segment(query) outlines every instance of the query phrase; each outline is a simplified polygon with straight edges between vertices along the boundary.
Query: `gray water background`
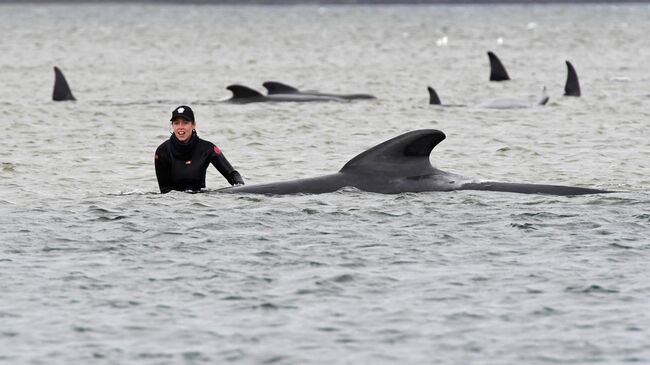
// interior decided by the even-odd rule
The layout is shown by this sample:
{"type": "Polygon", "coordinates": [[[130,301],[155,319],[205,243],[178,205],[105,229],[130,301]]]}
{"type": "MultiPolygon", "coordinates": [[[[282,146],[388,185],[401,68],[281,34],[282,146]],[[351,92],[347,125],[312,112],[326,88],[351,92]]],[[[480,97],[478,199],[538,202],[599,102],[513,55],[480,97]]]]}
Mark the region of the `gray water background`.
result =
{"type": "MultiPolygon", "coordinates": [[[[4,136],[0,156],[0,363],[5,364],[370,364],[612,364],[650,362],[650,288],[647,271],[650,252],[650,108],[650,5],[628,5],[462,6],[341,6],[0,5],[0,111],[4,136]],[[334,172],[355,155],[380,142],[412,129],[437,128],[448,136],[431,154],[434,167],[472,177],[519,182],[553,183],[617,190],[616,194],[570,197],[481,192],[458,192],[382,195],[347,189],[333,194],[279,197],[182,193],[158,194],[152,152],[168,135],[170,110],[186,102],[195,108],[199,135],[218,144],[249,184],[314,176],[334,172]],[[230,96],[225,85],[239,82],[260,89],[264,80],[284,81],[302,88],[336,92],[371,92],[379,99],[346,103],[228,105],[217,101],[230,96]],[[521,110],[486,110],[428,106],[427,84],[437,89],[444,103],[474,103],[497,97],[520,97],[534,101],[545,85],[551,98],[547,106],[521,110]],[[53,64],[63,68],[78,102],[52,103],[53,64]],[[488,83],[488,49],[500,55],[513,80],[506,83],[488,83]],[[567,59],[577,66],[584,97],[562,98],[567,59]]],[[[227,185],[216,170],[209,169],[207,184],[212,191],[227,185]]]]}

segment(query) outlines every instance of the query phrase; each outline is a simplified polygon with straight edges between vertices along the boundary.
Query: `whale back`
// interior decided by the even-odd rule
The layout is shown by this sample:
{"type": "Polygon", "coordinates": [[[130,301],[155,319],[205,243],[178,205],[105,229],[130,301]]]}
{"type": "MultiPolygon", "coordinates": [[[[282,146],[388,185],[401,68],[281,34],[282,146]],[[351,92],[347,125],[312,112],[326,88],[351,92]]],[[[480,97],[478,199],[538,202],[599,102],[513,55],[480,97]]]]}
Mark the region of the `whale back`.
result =
{"type": "Polygon", "coordinates": [[[277,94],[289,94],[299,92],[298,89],[289,85],[278,82],[272,81],[267,81],[263,83],[263,87],[267,89],[267,93],[270,95],[277,94]]]}

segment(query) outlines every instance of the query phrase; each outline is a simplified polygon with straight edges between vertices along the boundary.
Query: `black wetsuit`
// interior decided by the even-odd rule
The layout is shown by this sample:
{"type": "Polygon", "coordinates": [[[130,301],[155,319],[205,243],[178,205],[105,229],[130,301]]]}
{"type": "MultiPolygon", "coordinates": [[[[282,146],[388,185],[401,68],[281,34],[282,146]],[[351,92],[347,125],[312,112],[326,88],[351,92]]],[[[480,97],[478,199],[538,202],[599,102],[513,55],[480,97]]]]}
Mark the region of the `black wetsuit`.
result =
{"type": "Polygon", "coordinates": [[[242,177],[231,165],[217,146],[210,142],[200,139],[194,131],[189,141],[185,144],[181,143],[174,134],[157,148],[155,156],[155,169],[158,182],[161,193],[166,193],[172,190],[185,191],[197,191],[205,187],[206,170],[211,162],[231,185],[244,184],[242,177]]]}

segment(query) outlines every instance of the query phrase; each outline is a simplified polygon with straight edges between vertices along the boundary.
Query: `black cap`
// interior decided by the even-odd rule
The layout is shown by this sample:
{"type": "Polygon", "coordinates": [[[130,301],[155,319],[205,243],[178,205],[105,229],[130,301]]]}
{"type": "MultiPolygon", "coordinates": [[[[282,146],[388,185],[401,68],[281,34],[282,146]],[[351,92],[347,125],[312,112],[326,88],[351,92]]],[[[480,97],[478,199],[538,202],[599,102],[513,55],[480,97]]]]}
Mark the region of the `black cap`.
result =
{"type": "Polygon", "coordinates": [[[180,117],[189,121],[193,122],[195,121],[194,117],[194,113],[190,107],[185,105],[181,105],[173,110],[172,115],[170,121],[172,121],[178,117],[180,117]]]}

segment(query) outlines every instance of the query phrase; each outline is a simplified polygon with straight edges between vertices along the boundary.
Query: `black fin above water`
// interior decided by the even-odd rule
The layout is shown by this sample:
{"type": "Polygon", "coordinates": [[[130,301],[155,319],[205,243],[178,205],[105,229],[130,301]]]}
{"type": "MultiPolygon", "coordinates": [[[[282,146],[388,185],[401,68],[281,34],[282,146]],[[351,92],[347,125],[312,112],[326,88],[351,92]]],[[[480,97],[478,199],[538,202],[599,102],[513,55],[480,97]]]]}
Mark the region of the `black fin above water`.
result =
{"type": "Polygon", "coordinates": [[[442,131],[431,129],[409,132],[384,142],[358,155],[349,161],[341,168],[340,172],[358,173],[366,173],[374,171],[381,171],[383,175],[388,175],[392,173],[397,173],[407,176],[418,175],[425,171],[432,169],[429,157],[433,148],[447,137],[442,131]]]}
{"type": "Polygon", "coordinates": [[[68,84],[62,72],[58,67],[54,66],[55,78],[54,86],[53,91],[53,95],[52,97],[53,101],[72,101],[76,100],[72,93],[68,84]]]}
{"type": "Polygon", "coordinates": [[[239,99],[252,98],[265,97],[261,93],[255,90],[245,86],[236,84],[225,87],[233,93],[232,99],[239,99]]]}
{"type": "Polygon", "coordinates": [[[288,94],[295,93],[299,91],[298,89],[289,85],[278,82],[272,81],[267,81],[263,83],[263,88],[264,86],[267,90],[268,95],[279,94],[288,94]]]}
{"type": "Polygon", "coordinates": [[[488,51],[487,53],[489,58],[490,64],[490,81],[504,81],[511,80],[505,68],[498,57],[492,52],[488,51]]]}
{"type": "Polygon", "coordinates": [[[431,87],[429,86],[427,87],[429,94],[429,104],[432,105],[441,105],[441,102],[439,97],[435,90],[431,87]]]}
{"type": "Polygon", "coordinates": [[[581,93],[580,86],[577,74],[572,64],[568,61],[566,61],[567,69],[567,79],[565,85],[565,96],[571,96],[580,97],[581,93]]]}

